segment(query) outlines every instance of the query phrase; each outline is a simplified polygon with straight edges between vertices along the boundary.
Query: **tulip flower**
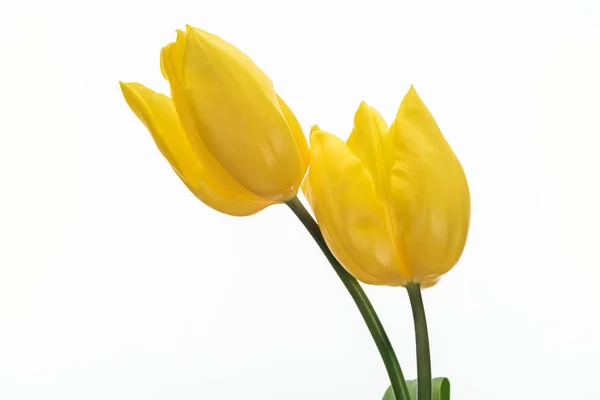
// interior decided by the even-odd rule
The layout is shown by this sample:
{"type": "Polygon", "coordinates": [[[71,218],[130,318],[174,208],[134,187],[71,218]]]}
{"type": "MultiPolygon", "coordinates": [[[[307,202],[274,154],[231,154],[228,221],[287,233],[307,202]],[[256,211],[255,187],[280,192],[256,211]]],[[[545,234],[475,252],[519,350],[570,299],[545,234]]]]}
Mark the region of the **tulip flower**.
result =
{"type": "Polygon", "coordinates": [[[352,132],[346,143],[314,126],[311,133],[310,168],[303,190],[313,210],[327,244],[335,256],[348,272],[365,283],[378,285],[405,286],[413,282],[425,288],[434,285],[442,275],[451,269],[461,256],[467,236],[470,217],[470,196],[467,181],[461,164],[446,141],[433,117],[412,86],[401,103],[395,120],[389,129],[385,121],[375,109],[362,102],[356,113],[352,132]]]}
{"type": "Polygon", "coordinates": [[[129,106],[150,132],[158,148],[184,183],[196,197],[212,208],[227,214],[241,216],[253,214],[272,204],[284,202],[295,197],[308,166],[308,146],[301,127],[290,109],[274,90],[272,82],[244,53],[215,35],[188,26],[185,32],[177,31],[177,40],[163,48],[161,54],[161,67],[163,75],[170,83],[171,97],[157,93],[138,83],[121,83],[122,92],[129,106]]]}

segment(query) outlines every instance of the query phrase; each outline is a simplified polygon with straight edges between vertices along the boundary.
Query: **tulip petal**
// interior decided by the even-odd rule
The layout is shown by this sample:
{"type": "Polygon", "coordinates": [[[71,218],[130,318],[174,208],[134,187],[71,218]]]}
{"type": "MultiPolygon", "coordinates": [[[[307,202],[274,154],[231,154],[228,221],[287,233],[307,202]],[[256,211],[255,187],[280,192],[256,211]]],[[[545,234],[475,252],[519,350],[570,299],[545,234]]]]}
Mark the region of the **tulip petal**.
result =
{"type": "Polygon", "coordinates": [[[389,132],[386,122],[375,109],[362,102],[359,107],[355,115],[354,122],[354,126],[351,134],[347,141],[347,145],[350,149],[365,165],[369,171],[373,179],[378,195],[382,198],[387,198],[390,188],[390,181],[389,176],[393,162],[393,146],[392,137],[389,132]]]}
{"type": "Polygon", "coordinates": [[[170,83],[183,88],[182,78],[183,74],[183,61],[186,39],[186,33],[180,30],[176,30],[177,34],[175,42],[170,43],[161,50],[161,55],[160,59],[161,65],[161,71],[165,79],[169,80],[170,83]]]}
{"type": "Polygon", "coordinates": [[[185,134],[178,119],[173,103],[169,97],[155,92],[138,83],[121,83],[121,89],[126,100],[131,109],[149,130],[158,148],[188,188],[202,201],[209,206],[221,212],[232,215],[249,215],[261,210],[272,203],[248,193],[238,191],[239,185],[228,186],[221,181],[217,180],[211,172],[196,155],[185,134]]]}
{"type": "Polygon", "coordinates": [[[392,243],[386,229],[386,219],[384,207],[376,195],[372,178],[364,165],[338,137],[322,131],[313,129],[311,134],[310,165],[308,177],[303,187],[319,224],[325,239],[332,252],[344,267],[354,276],[365,283],[397,286],[406,284],[406,279],[401,273],[399,253],[392,243]]]}
{"type": "Polygon", "coordinates": [[[282,112],[295,139],[302,158],[304,169],[305,174],[309,164],[309,149],[307,141],[303,131],[297,119],[291,110],[283,100],[280,96],[276,95],[282,112]]]}
{"type": "Polygon", "coordinates": [[[261,197],[279,201],[287,200],[295,195],[304,174],[303,160],[295,138],[283,115],[270,80],[249,58],[236,48],[219,38],[193,27],[187,34],[183,64],[183,88],[195,130],[206,147],[232,177],[249,190],[261,197]]]}
{"type": "Polygon", "coordinates": [[[177,114],[189,141],[193,148],[198,158],[202,160],[205,170],[212,176],[215,181],[220,182],[225,186],[230,187],[242,197],[252,199],[257,202],[257,196],[239,183],[229,174],[206,147],[195,130],[192,113],[186,100],[183,85],[183,61],[186,44],[187,33],[177,29],[177,36],[176,41],[169,44],[162,49],[161,54],[161,69],[163,74],[170,84],[172,98],[177,114]]]}
{"type": "Polygon", "coordinates": [[[458,261],[464,247],[468,231],[470,215],[470,198],[468,185],[462,166],[446,141],[433,117],[412,86],[401,104],[394,123],[390,129],[394,139],[395,159],[392,171],[391,187],[394,207],[397,211],[403,231],[403,235],[411,268],[411,280],[422,283],[423,286],[431,286],[458,261]]]}
{"type": "Polygon", "coordinates": [[[221,165],[217,162],[201,140],[195,129],[191,111],[186,101],[183,84],[183,61],[186,44],[187,33],[177,29],[177,36],[176,41],[168,44],[161,51],[161,69],[165,78],[169,81],[172,99],[180,121],[187,135],[188,139],[194,148],[199,157],[204,160],[210,160],[211,168],[216,178],[227,182],[231,182],[235,181],[228,172],[223,169],[221,165]]]}

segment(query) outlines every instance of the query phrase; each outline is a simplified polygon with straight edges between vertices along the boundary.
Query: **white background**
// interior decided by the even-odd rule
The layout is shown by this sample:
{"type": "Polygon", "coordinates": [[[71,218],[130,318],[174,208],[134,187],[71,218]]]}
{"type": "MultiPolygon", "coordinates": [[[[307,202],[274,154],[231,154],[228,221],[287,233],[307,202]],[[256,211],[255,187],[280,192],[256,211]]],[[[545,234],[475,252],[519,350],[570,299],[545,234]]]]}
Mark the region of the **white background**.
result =
{"type": "MultiPolygon", "coordinates": [[[[315,123],[346,138],[351,128],[353,114],[361,99],[378,108],[390,123],[409,84],[415,84],[467,171],[472,193],[472,225],[465,253],[458,265],[433,288],[424,293],[431,335],[434,374],[452,378],[454,400],[548,399],[599,399],[600,213],[600,119],[600,3],[596,1],[442,1],[427,4],[414,1],[113,1],[1,1],[0,9],[0,400],[274,399],[380,399],[388,384],[385,369],[354,305],[310,237],[285,206],[276,206],[247,219],[221,215],[198,202],[183,186],[156,149],[149,134],[129,110],[119,90],[118,80],[138,81],[165,93],[169,89],[159,70],[159,49],[174,38],[174,30],[188,23],[216,33],[245,51],[265,70],[307,130],[315,123]]],[[[407,296],[402,288],[366,287],[393,341],[406,376],[415,377],[413,334],[407,296]]]]}

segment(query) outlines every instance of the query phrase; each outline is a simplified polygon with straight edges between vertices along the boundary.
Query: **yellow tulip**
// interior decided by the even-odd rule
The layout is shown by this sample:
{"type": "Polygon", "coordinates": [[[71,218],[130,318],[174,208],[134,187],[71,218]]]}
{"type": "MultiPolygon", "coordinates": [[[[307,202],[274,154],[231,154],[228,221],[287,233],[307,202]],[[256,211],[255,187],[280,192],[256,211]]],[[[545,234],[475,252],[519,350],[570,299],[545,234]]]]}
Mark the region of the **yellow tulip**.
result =
{"type": "Polygon", "coordinates": [[[171,88],[171,98],[153,91],[138,83],[121,83],[122,92],[130,108],[147,127],[160,151],[193,194],[210,207],[227,214],[240,216],[253,214],[272,204],[289,200],[296,195],[308,166],[308,146],[302,130],[293,113],[274,90],[272,82],[244,53],[215,35],[188,26],[186,32],[178,31],[176,41],[165,46],[161,52],[161,69],[171,88]]]}
{"type": "Polygon", "coordinates": [[[431,286],[459,260],[466,241],[470,217],[470,196],[467,182],[462,166],[443,136],[437,124],[412,86],[401,104],[394,122],[390,129],[376,110],[362,103],[355,115],[353,131],[346,143],[314,126],[311,133],[310,168],[303,190],[313,210],[327,244],[340,263],[356,278],[368,284],[405,286],[410,282],[420,283],[423,288],[431,286]]]}

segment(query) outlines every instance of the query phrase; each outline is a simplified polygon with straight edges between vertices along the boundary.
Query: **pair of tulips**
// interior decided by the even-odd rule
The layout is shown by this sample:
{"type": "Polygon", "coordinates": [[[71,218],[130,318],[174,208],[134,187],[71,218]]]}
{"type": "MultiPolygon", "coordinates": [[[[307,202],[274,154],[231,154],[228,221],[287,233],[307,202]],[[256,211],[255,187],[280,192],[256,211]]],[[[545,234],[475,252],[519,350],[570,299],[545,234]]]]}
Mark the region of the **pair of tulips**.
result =
{"type": "Polygon", "coordinates": [[[120,83],[128,105],[149,130],[157,146],[189,190],[206,205],[220,212],[237,216],[251,215],[271,205],[295,200],[300,187],[308,199],[329,249],[346,270],[357,279],[367,284],[405,286],[412,282],[424,287],[430,286],[455,265],[464,248],[470,219],[470,194],[463,169],[425,105],[412,86],[402,101],[394,121],[390,127],[374,108],[362,102],[355,115],[353,129],[346,143],[314,125],[310,134],[310,150],[300,124],[291,110],[276,92],[270,79],[242,52],[217,36],[188,26],[185,32],[178,31],[176,40],[161,50],[161,71],[170,84],[171,97],[159,94],[138,83],[120,83]]]}

